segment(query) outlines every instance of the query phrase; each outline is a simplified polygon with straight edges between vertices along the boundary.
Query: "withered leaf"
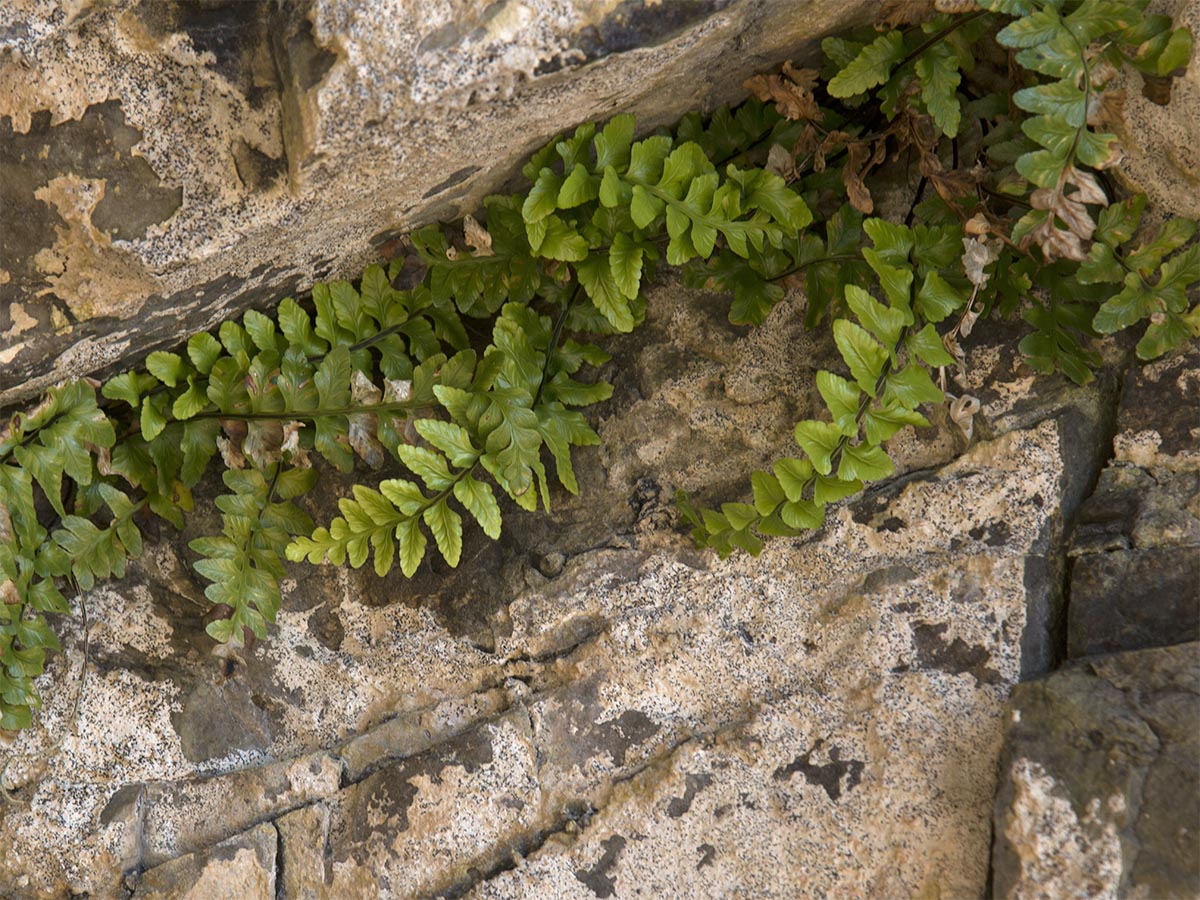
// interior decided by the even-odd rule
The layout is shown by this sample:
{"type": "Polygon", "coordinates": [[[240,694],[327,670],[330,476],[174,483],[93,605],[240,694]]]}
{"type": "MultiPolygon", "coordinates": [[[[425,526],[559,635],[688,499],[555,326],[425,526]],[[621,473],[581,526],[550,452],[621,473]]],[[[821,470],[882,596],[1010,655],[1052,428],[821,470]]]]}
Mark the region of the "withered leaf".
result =
{"type": "Polygon", "coordinates": [[[846,188],[849,201],[854,208],[864,214],[870,214],[874,211],[873,199],[863,180],[864,175],[869,168],[867,163],[870,152],[868,145],[861,143],[852,143],[847,146],[847,161],[843,169],[843,182],[846,188]]]}
{"type": "Polygon", "coordinates": [[[973,435],[973,418],[980,411],[981,405],[979,400],[971,395],[962,395],[962,396],[951,399],[949,411],[951,418],[969,441],[973,435]]]}
{"type": "Polygon", "coordinates": [[[489,232],[475,220],[469,213],[463,220],[464,238],[467,246],[473,250],[475,256],[490,256],[495,255],[492,246],[492,238],[489,232]]]}
{"type": "Polygon", "coordinates": [[[310,468],[312,464],[307,451],[299,443],[300,430],[305,426],[302,422],[293,420],[287,423],[283,429],[283,436],[280,446],[280,454],[286,454],[290,463],[297,468],[310,468]]]}
{"type": "Polygon", "coordinates": [[[19,592],[14,582],[10,579],[6,579],[0,583],[0,600],[6,605],[20,605],[21,599],[19,592]]]}
{"type": "Polygon", "coordinates": [[[246,461],[245,457],[235,441],[223,436],[217,436],[217,446],[223,461],[227,468],[234,469],[241,469],[245,467],[246,461]]]}
{"type": "Polygon", "coordinates": [[[878,31],[889,31],[908,25],[920,24],[933,17],[936,11],[932,0],[883,0],[873,22],[874,28],[878,31]]]}
{"type": "Polygon", "coordinates": [[[768,152],[767,169],[782,177],[787,181],[793,181],[797,177],[794,162],[792,156],[782,145],[773,144],[768,152]]]}
{"type": "Polygon", "coordinates": [[[983,269],[997,259],[1002,245],[1000,241],[989,241],[964,236],[963,240],[964,252],[961,258],[965,273],[972,284],[981,289],[985,287],[990,277],[983,269]]]}
{"type": "Polygon", "coordinates": [[[283,437],[283,424],[277,420],[257,420],[249,423],[248,432],[242,446],[242,454],[251,460],[256,468],[265,469],[280,460],[283,437]]]}
{"type": "Polygon", "coordinates": [[[764,102],[773,102],[781,115],[790,120],[804,120],[821,121],[824,117],[811,91],[816,83],[817,71],[809,69],[796,69],[786,62],[783,67],[783,75],[756,75],[744,82],[744,86],[757,99],[764,102]]]}

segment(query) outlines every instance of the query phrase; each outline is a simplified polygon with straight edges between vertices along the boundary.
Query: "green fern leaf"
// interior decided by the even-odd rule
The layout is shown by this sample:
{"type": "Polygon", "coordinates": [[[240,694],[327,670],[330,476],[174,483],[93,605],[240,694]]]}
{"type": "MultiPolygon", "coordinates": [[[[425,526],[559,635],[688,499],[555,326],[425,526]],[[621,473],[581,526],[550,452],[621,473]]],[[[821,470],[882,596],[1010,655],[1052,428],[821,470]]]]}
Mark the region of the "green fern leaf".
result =
{"type": "Polygon", "coordinates": [[[891,31],[883,34],[861,49],[855,58],[827,83],[827,90],[832,97],[849,98],[882,84],[888,80],[894,67],[903,59],[905,54],[903,35],[898,31],[891,31]]]}

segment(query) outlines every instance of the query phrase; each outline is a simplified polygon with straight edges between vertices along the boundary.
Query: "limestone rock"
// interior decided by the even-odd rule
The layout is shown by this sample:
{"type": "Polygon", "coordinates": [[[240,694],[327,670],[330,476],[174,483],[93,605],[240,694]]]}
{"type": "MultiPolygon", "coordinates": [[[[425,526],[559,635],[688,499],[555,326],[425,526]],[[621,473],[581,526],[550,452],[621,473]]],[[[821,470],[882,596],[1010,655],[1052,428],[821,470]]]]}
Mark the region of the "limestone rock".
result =
{"type": "MultiPolygon", "coordinates": [[[[201,589],[187,567],[186,542],[214,525],[202,511],[215,484],[202,484],[183,535],[163,529],[125,579],[91,591],[92,655],[79,724],[47,772],[15,764],[7,778],[23,801],[0,820],[0,893],[30,894],[17,881],[28,877],[48,899],[74,892],[115,898],[126,874],[198,854],[265,821],[279,828],[283,897],[472,895],[479,898],[627,896],[982,895],[987,887],[989,831],[1006,698],[1013,683],[1049,664],[1049,629],[1063,612],[1055,567],[1065,554],[1065,520],[1095,477],[1112,385],[1075,389],[1059,379],[1032,379],[1011,354],[1008,335],[970,343],[968,372],[986,408],[974,444],[956,446],[947,423],[895,441],[901,476],[833,509],[821,533],[770,543],[760,558],[717,561],[678,533],[669,498],[678,485],[709,502],[742,498],[748,469],[770,464],[798,418],[815,410],[814,370],[832,358],[832,342],[802,332],[794,297],[780,304],[763,327],[749,332],[727,325],[727,300],[665,283],[652,288],[646,328],[613,343],[617,389],[595,422],[606,443],[579,458],[582,494],[535,518],[508,509],[500,543],[469,534],[459,570],[425,565],[412,581],[354,570],[293,568],[283,586],[283,606],[267,641],[239,654],[215,654],[201,624],[201,589]],[[254,734],[188,753],[211,705],[188,703],[205,684],[241,706],[254,734]]],[[[44,747],[65,729],[82,650],[77,622],[65,621],[64,647],[41,682],[46,708],[16,750],[44,747]]],[[[326,522],[348,485],[333,476],[321,478],[310,511],[326,522]]]]}
{"type": "Polygon", "coordinates": [[[357,275],[367,263],[395,253],[394,240],[418,224],[457,218],[510,178],[527,155],[562,130],[623,111],[636,112],[643,132],[670,123],[684,110],[743,98],[743,79],[792,55],[811,56],[820,37],[869,17],[875,3],[778,0],[763,3],[527,0],[442,4],[346,0],[181,2],[9,0],[0,6],[0,163],[6,171],[0,207],[0,407],[29,396],[58,379],[124,363],[246,309],[307,288],[314,280],[357,275]]]}
{"type": "Polygon", "coordinates": [[[275,900],[277,834],[274,825],[264,823],[249,831],[216,844],[202,852],[182,856],[147,871],[141,876],[132,895],[137,900],[275,900]]]}
{"type": "MultiPolygon", "coordinates": [[[[1200,63],[1194,53],[1185,72],[1169,81],[1169,106],[1160,105],[1163,98],[1154,99],[1164,85],[1147,84],[1147,80],[1128,67],[1117,87],[1124,96],[1118,130],[1126,154],[1120,166],[1113,170],[1129,190],[1147,193],[1152,206],[1168,214],[1194,219],[1200,218],[1200,63]]],[[[1149,6],[1147,13],[1172,16],[1176,26],[1189,28],[1193,36],[1200,34],[1200,4],[1194,0],[1155,0],[1149,6]]]]}
{"type": "Polygon", "coordinates": [[[997,898],[1128,896],[1189,899],[1200,893],[1200,647],[1193,643],[1095,658],[1074,663],[1044,679],[1019,685],[1013,690],[1012,709],[1001,767],[1002,784],[996,801],[994,889],[997,898]]]}
{"type": "Polygon", "coordinates": [[[1072,657],[1200,640],[1200,461],[1195,414],[1200,386],[1200,350],[1192,348],[1128,373],[1121,395],[1114,446],[1115,458],[1103,472],[1094,494],[1083,505],[1073,540],[1067,645],[1072,657]]]}

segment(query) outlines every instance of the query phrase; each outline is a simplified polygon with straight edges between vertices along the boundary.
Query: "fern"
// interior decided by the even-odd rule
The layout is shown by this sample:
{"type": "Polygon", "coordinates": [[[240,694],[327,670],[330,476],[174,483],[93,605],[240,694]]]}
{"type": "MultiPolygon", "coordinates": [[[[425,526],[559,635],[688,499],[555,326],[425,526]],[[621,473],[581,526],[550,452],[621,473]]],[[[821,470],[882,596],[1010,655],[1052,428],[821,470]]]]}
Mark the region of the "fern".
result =
{"type": "Polygon", "coordinates": [[[1115,68],[1128,63],[1162,90],[1191,57],[1191,35],[1132,0],[979,0],[979,9],[958,15],[929,13],[905,29],[863,30],[825,40],[824,89],[816,70],[791,67],[746,82],[755,99],[706,117],[690,112],[675,130],[640,137],[630,115],[580,127],[536,152],[524,168],[525,190],[486,198],[478,221],[422,228],[410,236],[418,273],[400,290],[401,261],[367,268],[360,281],[314,285],[310,304],[286,297],[272,313],[251,311],[102,384],[85,378],[55,387],[32,411],[16,414],[0,432],[0,730],[27,727],[40,701],[34,683],[58,642],[46,616],[70,613],[64,588],[90,589],[142,552],[141,524],[154,515],[182,528],[195,488],[218,459],[226,491],[217,498],[222,533],[190,542],[212,611],[208,634],[235,644],[266,636],[280,606],[284,561],[364,565],[413,577],[433,546],[448,566],[459,565],[468,528],[499,538],[505,497],[523,511],[550,510],[556,489],[579,492],[573,449],[600,442],[581,410],[609,399],[613,388],[594,371],[610,359],[592,338],[633,331],[646,317],[645,287],[663,265],[682,267],[685,283],[730,295],[729,320],[738,325],[761,325],[789,288],[804,288],[808,327],[829,323],[843,366],[816,375],[824,410],[794,426],[796,451],[750,477],[749,501],[700,510],[682,493],[678,504],[701,546],[758,553],[764,539],[821,527],[827,507],[894,472],[886,444],[902,428],[923,427],[963,355],[957,342],[985,315],[1018,316],[1033,328],[1019,344],[1031,367],[1086,382],[1099,362],[1094,337],[1143,326],[1136,354],[1153,359],[1200,333],[1200,258],[1194,221],[1170,220],[1152,232],[1140,226],[1145,197],[1111,198],[1101,172],[1120,162],[1120,145],[1107,126],[1115,68]],[[876,172],[901,156],[915,160],[922,183],[902,225],[875,216],[876,172]],[[325,464],[355,479],[332,522],[317,526],[299,506],[325,464]],[[991,34],[1024,75],[1011,91],[989,88],[981,45],[991,34]]]}

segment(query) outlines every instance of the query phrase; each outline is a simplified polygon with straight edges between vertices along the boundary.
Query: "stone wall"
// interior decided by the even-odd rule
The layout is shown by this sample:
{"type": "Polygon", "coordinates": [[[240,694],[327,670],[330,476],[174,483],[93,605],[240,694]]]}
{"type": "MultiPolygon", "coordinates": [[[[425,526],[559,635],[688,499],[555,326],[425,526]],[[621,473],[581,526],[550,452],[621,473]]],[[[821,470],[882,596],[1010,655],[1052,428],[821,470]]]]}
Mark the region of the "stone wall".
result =
{"type": "MultiPolygon", "coordinates": [[[[835,348],[803,331],[793,300],[780,304],[764,327],[748,334],[726,324],[726,300],[665,283],[651,292],[647,327],[616,343],[618,396],[597,422],[604,444],[581,459],[582,496],[534,518],[508,509],[504,541],[493,546],[476,533],[454,573],[427,561],[414,581],[340,569],[293,570],[270,641],[235,656],[216,653],[203,631],[201,590],[188,568],[187,540],[213,523],[195,518],[182,536],[164,531],[128,575],[87,595],[93,641],[78,726],[66,727],[83,651],[76,621],[43,682],[47,707],[14,749],[33,750],[66,733],[52,769],[10,768],[19,802],[0,818],[0,893],[57,899],[69,893],[146,896],[579,898],[614,897],[982,896],[987,891],[992,813],[1009,691],[1023,677],[1055,662],[1069,521],[1098,474],[1117,399],[1114,379],[1085,388],[1025,374],[1008,333],[971,346],[966,387],[983,401],[982,438],[964,448],[949,423],[899,439],[900,478],[836,509],[820,534],[770,543],[760,559],[699,555],[676,529],[669,492],[677,486],[726,500],[786,442],[791,422],[815,408],[814,369],[829,365],[835,348]]],[[[311,512],[326,521],[347,484],[323,478],[311,512]]]]}
{"type": "Polygon", "coordinates": [[[128,362],[256,304],[304,290],[316,279],[354,276],[415,225],[460,217],[512,175],[523,158],[562,129],[627,110],[637,113],[642,131],[674,121],[686,110],[744,98],[743,79],[794,54],[810,55],[820,37],[868,16],[872,0],[806,0],[650,2],[646,0],[437,0],[206,0],[200,3],[171,0],[8,0],[0,6],[0,344],[0,407],[28,396],[58,379],[128,362]]]}

